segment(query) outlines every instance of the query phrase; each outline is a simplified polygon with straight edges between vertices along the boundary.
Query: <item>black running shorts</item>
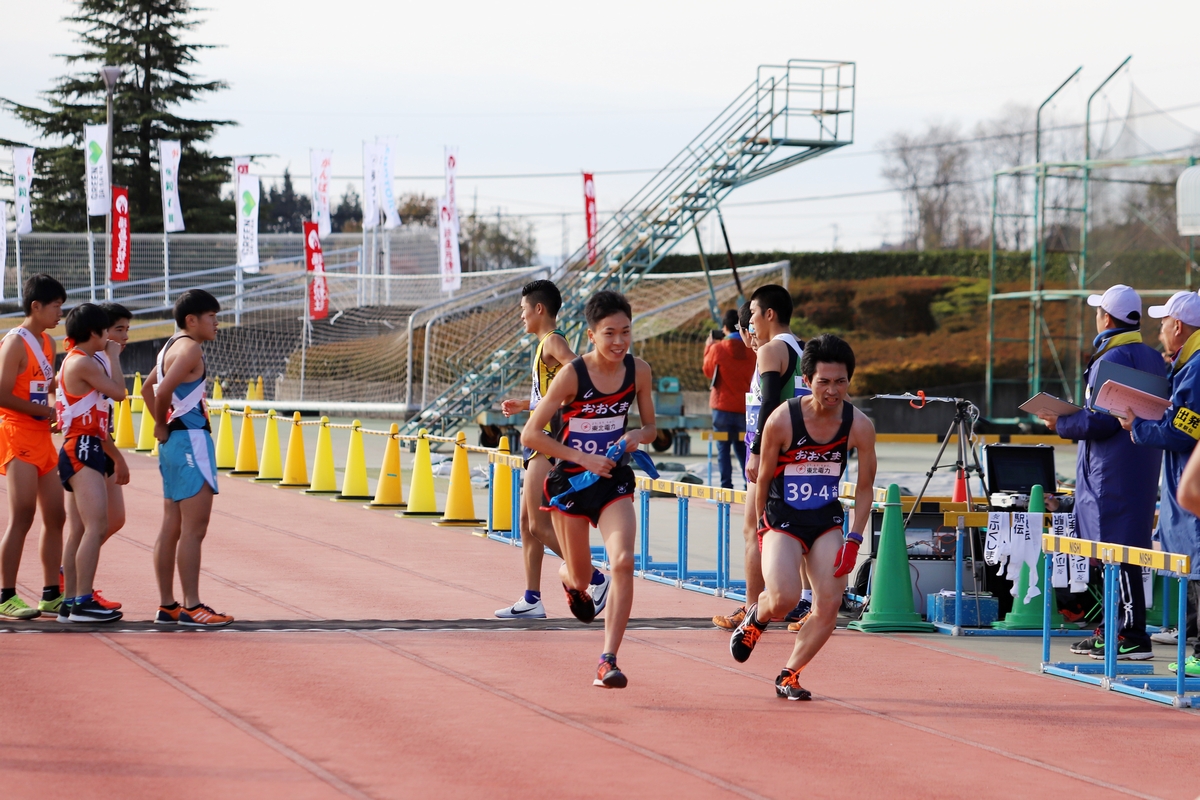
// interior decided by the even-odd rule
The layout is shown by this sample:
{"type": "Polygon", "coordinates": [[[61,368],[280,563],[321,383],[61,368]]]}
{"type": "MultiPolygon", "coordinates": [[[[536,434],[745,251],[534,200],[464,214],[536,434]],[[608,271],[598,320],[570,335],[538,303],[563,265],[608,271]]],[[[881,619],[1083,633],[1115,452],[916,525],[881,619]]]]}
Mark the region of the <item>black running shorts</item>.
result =
{"type": "Polygon", "coordinates": [[[627,466],[613,468],[610,478],[601,478],[590,486],[580,491],[574,492],[563,499],[566,509],[550,506],[550,499],[570,489],[569,482],[571,475],[564,474],[560,466],[556,466],[550,472],[545,480],[541,510],[562,513],[568,516],[587,518],[596,528],[601,513],[605,508],[615,502],[626,499],[632,499],[635,487],[635,477],[632,468],[627,466]]]}
{"type": "Polygon", "coordinates": [[[839,502],[831,503],[816,512],[812,511],[800,512],[782,501],[772,498],[767,501],[766,511],[758,523],[758,536],[760,552],[762,547],[762,539],[767,529],[783,533],[799,540],[806,554],[820,536],[835,530],[841,533],[845,518],[845,511],[839,502]],[[803,521],[796,519],[802,512],[805,517],[803,521]]]}

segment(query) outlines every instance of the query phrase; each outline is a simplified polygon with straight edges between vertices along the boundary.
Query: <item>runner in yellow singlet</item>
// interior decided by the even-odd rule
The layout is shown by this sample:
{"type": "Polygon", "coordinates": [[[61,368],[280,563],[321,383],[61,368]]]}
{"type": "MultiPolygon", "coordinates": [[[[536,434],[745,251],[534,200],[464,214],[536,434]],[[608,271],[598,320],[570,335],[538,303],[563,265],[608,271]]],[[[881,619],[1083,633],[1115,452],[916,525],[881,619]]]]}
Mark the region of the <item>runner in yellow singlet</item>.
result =
{"type": "MultiPolygon", "coordinates": [[[[540,589],[542,561],[545,547],[561,557],[561,551],[549,513],[541,510],[543,485],[552,465],[545,455],[525,450],[526,469],[522,491],[520,528],[526,575],[526,591],[512,606],[495,611],[498,618],[545,618],[540,589]]],[[[562,366],[571,362],[575,356],[563,335],[556,327],[558,313],[562,304],[561,294],[555,284],[548,280],[536,280],[522,288],[521,318],[525,332],[538,337],[532,360],[532,382],[529,400],[510,399],[503,401],[501,408],[506,417],[535,408],[562,366]]],[[[598,615],[606,604],[609,585],[609,578],[597,570],[593,574],[591,591],[598,615]]],[[[546,431],[552,435],[556,433],[551,422],[546,431]]]]}

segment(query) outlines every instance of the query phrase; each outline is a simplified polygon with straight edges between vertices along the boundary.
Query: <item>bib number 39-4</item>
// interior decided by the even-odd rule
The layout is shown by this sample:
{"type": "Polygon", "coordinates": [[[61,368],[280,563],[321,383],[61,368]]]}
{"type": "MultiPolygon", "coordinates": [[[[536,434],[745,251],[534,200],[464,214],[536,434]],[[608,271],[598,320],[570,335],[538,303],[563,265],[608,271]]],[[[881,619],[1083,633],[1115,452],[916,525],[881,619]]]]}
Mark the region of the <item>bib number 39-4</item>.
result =
{"type": "Polygon", "coordinates": [[[567,445],[572,448],[588,454],[605,454],[610,446],[622,437],[625,426],[625,416],[596,419],[585,419],[576,417],[569,420],[567,445]]]}
{"type": "Polygon", "coordinates": [[[801,510],[819,508],[837,500],[837,482],[840,475],[840,465],[831,463],[810,462],[786,465],[784,472],[784,499],[787,504],[801,510]]]}

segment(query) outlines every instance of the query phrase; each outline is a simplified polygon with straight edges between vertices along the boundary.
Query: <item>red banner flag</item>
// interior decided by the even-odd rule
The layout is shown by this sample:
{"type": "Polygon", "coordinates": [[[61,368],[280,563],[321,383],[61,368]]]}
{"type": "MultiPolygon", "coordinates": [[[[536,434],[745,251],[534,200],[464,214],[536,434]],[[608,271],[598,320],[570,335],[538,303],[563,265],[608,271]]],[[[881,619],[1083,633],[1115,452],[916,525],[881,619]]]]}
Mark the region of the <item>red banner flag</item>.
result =
{"type": "Polygon", "coordinates": [[[309,319],[327,319],[329,295],[319,234],[319,225],[315,222],[304,222],[303,227],[305,246],[305,256],[306,270],[312,274],[309,281],[309,319]]]}
{"type": "Polygon", "coordinates": [[[112,233],[110,277],[112,281],[129,281],[130,249],[130,230],[128,188],[113,185],[112,190],[112,233]]]}
{"type": "Polygon", "coordinates": [[[593,173],[583,173],[584,182],[585,212],[587,234],[588,262],[589,266],[594,265],[596,258],[596,246],[597,216],[593,173]]]}

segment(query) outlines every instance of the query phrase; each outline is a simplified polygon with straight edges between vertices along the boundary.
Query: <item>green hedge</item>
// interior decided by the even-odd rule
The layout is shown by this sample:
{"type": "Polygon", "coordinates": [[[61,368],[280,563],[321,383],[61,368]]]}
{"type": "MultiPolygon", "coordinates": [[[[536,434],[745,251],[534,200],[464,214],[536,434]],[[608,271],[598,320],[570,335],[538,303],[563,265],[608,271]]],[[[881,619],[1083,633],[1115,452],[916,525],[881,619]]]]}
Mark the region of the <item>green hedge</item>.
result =
{"type": "MultiPolygon", "coordinates": [[[[809,253],[769,252],[734,253],[737,266],[750,266],[785,260],[790,261],[792,278],[821,281],[862,279],[901,276],[950,276],[987,279],[989,272],[989,255],[988,251],[876,251],[809,253]]],[[[1114,257],[1098,252],[1090,256],[1089,271],[1094,279],[1091,283],[1099,289],[1121,281],[1140,288],[1182,287],[1186,265],[1179,254],[1169,250],[1127,251],[1114,257]]],[[[998,282],[1027,281],[1029,277],[1029,252],[1005,252],[998,254],[998,282]]],[[[665,257],[654,271],[663,273],[696,271],[702,269],[697,255],[672,254],[665,257]]],[[[1074,281],[1070,264],[1073,254],[1050,253],[1046,279],[1051,282],[1074,281]]],[[[724,253],[709,255],[709,266],[713,269],[726,269],[729,261],[724,253]]],[[[1193,282],[1193,287],[1200,285],[1200,275],[1193,282]]]]}

